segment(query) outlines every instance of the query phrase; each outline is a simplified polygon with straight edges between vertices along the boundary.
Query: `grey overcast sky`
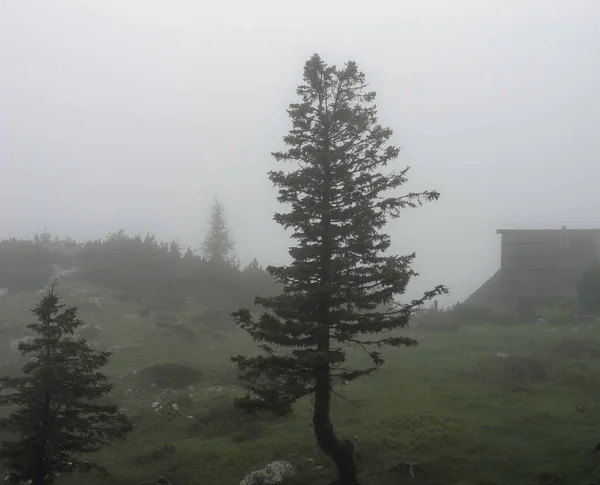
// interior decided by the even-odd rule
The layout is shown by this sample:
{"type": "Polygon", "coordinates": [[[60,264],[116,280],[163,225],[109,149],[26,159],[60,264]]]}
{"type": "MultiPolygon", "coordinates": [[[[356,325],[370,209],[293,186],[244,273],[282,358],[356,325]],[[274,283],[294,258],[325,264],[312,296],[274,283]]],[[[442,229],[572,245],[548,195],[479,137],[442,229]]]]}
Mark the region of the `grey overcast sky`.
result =
{"type": "Polygon", "coordinates": [[[46,226],[51,233],[83,239],[100,237],[121,227],[132,233],[154,232],[160,239],[178,239],[197,248],[205,230],[211,197],[217,193],[225,205],[241,259],[247,262],[256,255],[264,264],[287,261],[288,235],[272,221],[276,194],[265,173],[277,166],[269,152],[282,148],[282,138],[290,127],[285,110],[294,97],[305,60],[317,51],[329,64],[355,60],[377,92],[381,121],[394,129],[393,143],[404,147],[396,167],[412,166],[408,189],[438,189],[440,200],[390,223],[386,230],[394,237],[394,252],[417,252],[416,270],[422,274],[410,287],[410,297],[440,282],[452,287],[448,304],[466,297],[499,267],[499,228],[600,227],[600,135],[600,0],[370,0],[237,1],[169,0],[0,0],[0,237],[28,237],[46,226]]]}

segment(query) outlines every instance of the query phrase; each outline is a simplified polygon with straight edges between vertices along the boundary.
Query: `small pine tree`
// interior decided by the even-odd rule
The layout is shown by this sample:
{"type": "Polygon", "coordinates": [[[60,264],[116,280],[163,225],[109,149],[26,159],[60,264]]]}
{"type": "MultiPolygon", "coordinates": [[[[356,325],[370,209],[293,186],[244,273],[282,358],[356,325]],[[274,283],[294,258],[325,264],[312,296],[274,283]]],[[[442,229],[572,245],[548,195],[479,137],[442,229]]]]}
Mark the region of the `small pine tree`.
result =
{"type": "Polygon", "coordinates": [[[49,243],[52,239],[51,235],[48,231],[46,227],[44,227],[44,231],[40,234],[35,233],[34,238],[34,240],[36,244],[40,244],[44,245],[49,243]]]}
{"type": "Polygon", "coordinates": [[[169,252],[173,257],[175,259],[179,259],[181,256],[181,251],[182,247],[180,243],[178,241],[174,240],[169,245],[169,252]]]}
{"type": "Polygon", "coordinates": [[[209,223],[209,229],[202,244],[202,254],[208,261],[222,263],[229,263],[234,264],[236,261],[233,253],[234,243],[230,236],[230,232],[228,227],[223,204],[215,197],[212,205],[209,223]]]}
{"type": "Polygon", "coordinates": [[[90,348],[85,340],[75,335],[75,330],[84,324],[76,315],[77,307],[65,307],[55,293],[56,282],[32,311],[38,320],[27,327],[38,335],[30,343],[20,342],[18,350],[31,358],[23,367],[24,377],[0,377],[0,387],[10,392],[0,395],[0,406],[8,406],[11,411],[7,418],[0,419],[0,427],[17,435],[17,439],[0,444],[0,459],[11,472],[11,479],[16,482],[30,480],[31,485],[50,485],[61,472],[91,466],[80,458],[82,454],[96,451],[113,439],[124,437],[132,428],[131,423],[114,405],[98,405],[97,401],[111,391],[112,385],[99,369],[107,363],[111,354],[90,348]]]}
{"type": "Polygon", "coordinates": [[[187,249],[182,257],[184,260],[189,262],[190,261],[194,260],[195,256],[194,251],[188,245],[187,249]]]}
{"type": "Polygon", "coordinates": [[[351,61],[342,69],[327,65],[316,54],[304,66],[304,83],[296,90],[302,101],[291,105],[288,111],[294,125],[284,140],[289,147],[286,152],[274,153],[275,160],[296,163],[295,171],[270,171],[270,179],[279,189],[279,201],[292,207],[289,212],[275,214],[275,220],[284,227],[293,229],[298,244],[290,249],[292,265],[266,268],[284,287],[282,295],[270,298],[258,297],[255,301],[267,310],[255,321],[247,308],[234,312],[234,320],[259,343],[265,355],[233,357],[243,377],[250,383],[247,396],[237,400],[237,405],[249,410],[263,408],[279,415],[290,414],[295,400],[311,394],[314,399],[313,426],[318,446],[336,464],[338,485],[357,485],[352,446],[337,437],[330,419],[332,384],[337,380],[348,382],[370,373],[382,365],[383,360],[377,348],[383,346],[415,346],[416,340],[390,332],[407,325],[413,312],[435,296],[447,292],[442,285],[406,305],[394,305],[394,297],[403,294],[410,279],[416,274],[410,267],[414,256],[384,256],[390,245],[390,237],[380,232],[388,217],[398,217],[402,209],[415,207],[439,197],[437,192],[410,193],[404,196],[384,196],[385,192],[395,189],[405,182],[407,169],[387,174],[378,171],[399,156],[399,148],[385,145],[393,132],[377,123],[374,93],[368,92],[364,74],[351,61]],[[346,346],[356,346],[365,350],[372,361],[371,367],[353,369],[346,361],[346,346]]]}
{"type": "Polygon", "coordinates": [[[246,273],[262,273],[263,269],[256,258],[255,258],[248,264],[247,264],[243,271],[246,273]]]}

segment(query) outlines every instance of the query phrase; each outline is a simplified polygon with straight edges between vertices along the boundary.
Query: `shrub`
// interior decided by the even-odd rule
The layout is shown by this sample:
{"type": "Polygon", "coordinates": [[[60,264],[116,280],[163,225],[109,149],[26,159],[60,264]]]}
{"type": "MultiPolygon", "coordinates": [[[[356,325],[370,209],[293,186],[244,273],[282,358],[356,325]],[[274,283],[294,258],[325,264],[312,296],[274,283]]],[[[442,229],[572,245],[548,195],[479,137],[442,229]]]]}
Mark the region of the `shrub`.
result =
{"type": "Polygon", "coordinates": [[[77,256],[76,262],[85,272],[86,277],[97,284],[118,291],[124,301],[137,303],[142,302],[142,312],[148,316],[152,311],[168,314],[185,306],[187,296],[193,296],[195,301],[210,309],[229,314],[241,306],[252,304],[256,292],[270,289],[269,293],[275,293],[279,287],[268,274],[255,262],[241,271],[237,266],[222,262],[211,262],[196,256],[189,250],[182,256],[177,242],[158,242],[154,236],[130,236],[120,231],[103,239],[87,242],[77,256]]]}
{"type": "Polygon", "coordinates": [[[0,289],[5,287],[11,290],[28,290],[41,289],[50,282],[53,269],[53,265],[66,266],[71,263],[70,255],[53,252],[42,243],[30,240],[12,239],[0,241],[0,289]]]}

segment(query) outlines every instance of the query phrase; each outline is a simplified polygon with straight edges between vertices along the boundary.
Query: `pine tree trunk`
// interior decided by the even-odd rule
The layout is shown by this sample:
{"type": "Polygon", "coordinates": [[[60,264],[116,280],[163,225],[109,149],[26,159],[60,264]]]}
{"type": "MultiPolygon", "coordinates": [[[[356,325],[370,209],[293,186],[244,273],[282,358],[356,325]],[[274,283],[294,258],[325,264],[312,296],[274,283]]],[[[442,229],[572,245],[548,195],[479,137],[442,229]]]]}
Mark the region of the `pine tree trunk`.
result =
{"type": "Polygon", "coordinates": [[[314,411],[313,418],[313,426],[319,448],[328,456],[331,458],[337,469],[338,476],[332,485],[360,485],[356,476],[356,471],[353,451],[336,437],[330,418],[330,410],[331,394],[328,367],[323,367],[317,371],[314,411]]]}
{"type": "MultiPolygon", "coordinates": [[[[337,469],[338,476],[332,485],[359,485],[356,474],[353,452],[336,437],[330,417],[331,390],[329,357],[325,357],[330,352],[330,330],[331,326],[330,311],[331,307],[330,290],[333,250],[331,228],[331,195],[332,179],[330,161],[330,142],[328,134],[325,138],[321,159],[323,170],[323,179],[322,206],[323,214],[321,222],[322,230],[322,242],[320,262],[320,274],[321,294],[319,300],[319,311],[321,319],[321,325],[318,337],[317,350],[322,353],[326,360],[314,368],[315,384],[315,401],[313,419],[313,426],[319,448],[333,461],[337,469]]],[[[325,131],[328,132],[328,126],[325,131]]]]}
{"type": "Polygon", "coordinates": [[[33,471],[30,485],[49,485],[50,482],[46,480],[46,469],[44,456],[44,450],[42,449],[40,454],[32,465],[35,467],[33,471]]]}
{"type": "MultiPolygon", "coordinates": [[[[31,485],[49,485],[50,482],[47,479],[47,466],[46,462],[47,454],[48,425],[51,418],[50,413],[50,404],[51,398],[50,393],[47,389],[44,393],[43,403],[40,415],[41,425],[39,439],[36,448],[36,453],[32,465],[34,469],[32,474],[31,485]]],[[[52,360],[52,350],[47,338],[45,346],[46,361],[46,365],[51,368],[52,360]]],[[[50,321],[47,317],[44,323],[47,330],[50,325],[50,321]]]]}
{"type": "Polygon", "coordinates": [[[47,453],[46,444],[48,416],[50,411],[50,398],[49,393],[46,392],[43,405],[41,418],[42,424],[40,432],[39,441],[36,445],[34,457],[31,464],[33,471],[30,485],[49,485],[49,482],[46,477],[47,473],[46,458],[47,453]]]}
{"type": "Polygon", "coordinates": [[[32,478],[31,483],[31,485],[47,485],[45,481],[45,478],[43,473],[36,473],[36,475],[32,478]]]}

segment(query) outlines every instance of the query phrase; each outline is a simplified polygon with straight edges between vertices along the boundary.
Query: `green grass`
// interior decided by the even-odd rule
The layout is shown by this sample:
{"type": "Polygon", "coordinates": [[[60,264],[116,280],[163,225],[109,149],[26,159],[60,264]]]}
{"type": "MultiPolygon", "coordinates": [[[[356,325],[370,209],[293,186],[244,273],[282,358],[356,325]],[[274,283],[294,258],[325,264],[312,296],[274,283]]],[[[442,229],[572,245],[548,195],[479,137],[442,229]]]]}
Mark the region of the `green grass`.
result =
{"type": "MultiPolygon", "coordinates": [[[[414,349],[388,349],[383,353],[387,361],[382,369],[370,377],[335,389],[345,398],[335,397],[332,418],[339,435],[356,439],[360,470],[366,485],[389,485],[398,483],[499,485],[510,484],[588,484],[600,479],[599,458],[591,450],[600,437],[600,360],[567,358],[554,354],[551,345],[566,338],[597,339],[600,327],[562,327],[553,332],[548,325],[535,324],[516,327],[464,326],[456,333],[437,333],[411,328],[421,343],[414,349]],[[504,362],[495,355],[500,352],[542,361],[548,372],[548,380],[534,381],[503,375],[504,362]],[[390,475],[368,474],[402,461],[418,463],[416,480],[390,475]]],[[[210,390],[232,374],[230,355],[253,352],[252,343],[241,330],[226,330],[217,334],[189,321],[201,309],[189,307],[179,317],[198,331],[199,343],[161,340],[151,318],[124,319],[137,308],[105,296],[106,306],[97,310],[82,305],[81,316],[86,322],[102,326],[107,343],[127,347],[116,351],[106,371],[115,381],[115,397],[136,422],[135,429],[125,441],[114,443],[92,458],[108,468],[113,477],[104,481],[93,474],[63,477],[58,485],[137,484],[168,474],[175,485],[236,485],[246,474],[276,459],[287,459],[299,469],[299,474],[290,484],[327,484],[335,472],[316,447],[311,427],[310,401],[299,402],[293,417],[259,424],[233,425],[216,420],[203,428],[189,429],[196,418],[227,403],[216,396],[235,396],[239,391],[234,385],[222,385],[222,391],[210,390]],[[190,365],[202,371],[202,381],[195,386],[191,405],[181,416],[152,411],[153,394],[124,398],[126,390],[136,386],[133,371],[158,362],[175,362],[190,365]]],[[[23,317],[37,298],[31,294],[17,294],[2,300],[1,316],[23,317]]],[[[65,296],[65,303],[82,304],[92,295],[65,296]]],[[[351,360],[365,363],[365,356],[353,350],[351,360]]],[[[173,397],[191,394],[189,390],[177,391],[173,397]]]]}

